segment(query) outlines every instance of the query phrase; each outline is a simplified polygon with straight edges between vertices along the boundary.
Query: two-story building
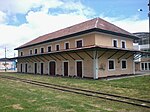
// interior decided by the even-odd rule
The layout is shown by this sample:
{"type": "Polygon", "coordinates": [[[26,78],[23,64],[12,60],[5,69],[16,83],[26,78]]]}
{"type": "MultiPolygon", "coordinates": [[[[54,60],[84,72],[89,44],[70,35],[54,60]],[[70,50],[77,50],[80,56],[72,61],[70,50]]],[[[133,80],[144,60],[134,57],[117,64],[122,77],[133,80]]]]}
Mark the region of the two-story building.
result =
{"type": "Polygon", "coordinates": [[[97,79],[103,77],[122,75],[129,74],[134,74],[135,70],[134,61],[133,62],[134,54],[138,52],[138,51],[133,50],[133,40],[138,38],[130,33],[104,20],[99,18],[94,18],[96,19],[89,20],[82,23],[78,24],[44,35],[37,38],[15,49],[18,50],[18,63],[17,67],[18,72],[38,74],[58,75],[67,76],[87,77],[97,79]]]}

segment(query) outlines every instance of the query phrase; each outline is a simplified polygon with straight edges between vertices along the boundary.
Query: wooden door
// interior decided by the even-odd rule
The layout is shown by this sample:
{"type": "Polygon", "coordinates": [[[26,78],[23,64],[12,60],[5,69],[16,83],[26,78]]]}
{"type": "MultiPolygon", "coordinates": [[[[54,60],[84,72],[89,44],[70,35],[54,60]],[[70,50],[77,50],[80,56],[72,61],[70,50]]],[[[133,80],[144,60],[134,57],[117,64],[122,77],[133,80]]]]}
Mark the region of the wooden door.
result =
{"type": "Polygon", "coordinates": [[[76,65],[77,71],[77,75],[78,77],[82,77],[82,61],[77,61],[77,67],[76,65]]]}
{"type": "Polygon", "coordinates": [[[27,64],[25,64],[25,73],[27,73],[27,64]]]}
{"type": "Polygon", "coordinates": [[[22,70],[22,63],[20,66],[20,72],[24,72],[22,70]]]}
{"type": "Polygon", "coordinates": [[[37,74],[37,63],[35,63],[34,66],[34,73],[37,74]]]}
{"type": "Polygon", "coordinates": [[[51,61],[49,64],[50,75],[55,75],[56,73],[56,66],[55,61],[51,61]]]}
{"type": "Polygon", "coordinates": [[[43,74],[44,64],[45,63],[41,63],[41,74],[43,74]]]}
{"type": "Polygon", "coordinates": [[[64,62],[64,69],[63,67],[64,72],[64,76],[68,76],[68,62],[64,62]]]}

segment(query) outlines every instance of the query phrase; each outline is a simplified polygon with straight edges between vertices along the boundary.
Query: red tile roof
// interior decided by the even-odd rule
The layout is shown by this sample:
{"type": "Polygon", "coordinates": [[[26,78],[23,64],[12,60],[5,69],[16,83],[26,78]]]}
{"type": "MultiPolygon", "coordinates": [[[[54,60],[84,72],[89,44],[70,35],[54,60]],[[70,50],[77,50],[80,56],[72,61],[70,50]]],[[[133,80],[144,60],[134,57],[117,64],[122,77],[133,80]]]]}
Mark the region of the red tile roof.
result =
{"type": "Polygon", "coordinates": [[[46,41],[58,38],[69,35],[81,32],[92,29],[96,28],[101,30],[108,31],[116,33],[125,35],[129,36],[134,37],[134,35],[114,25],[100,18],[94,18],[94,19],[83,22],[69,27],[53,32],[42,36],[37,37],[39,38],[33,39],[33,40],[26,43],[15,49],[15,50],[26,47],[36,44],[46,41]]]}

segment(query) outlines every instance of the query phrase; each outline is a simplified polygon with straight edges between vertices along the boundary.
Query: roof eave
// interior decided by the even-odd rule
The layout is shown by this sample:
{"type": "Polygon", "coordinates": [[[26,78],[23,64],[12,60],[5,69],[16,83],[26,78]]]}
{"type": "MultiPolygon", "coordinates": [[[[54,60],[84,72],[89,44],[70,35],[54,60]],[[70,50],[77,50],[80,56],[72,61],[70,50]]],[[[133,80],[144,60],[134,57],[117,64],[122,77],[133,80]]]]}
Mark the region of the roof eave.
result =
{"type": "Polygon", "coordinates": [[[39,56],[44,55],[57,54],[55,53],[69,52],[79,51],[90,50],[97,50],[95,49],[100,50],[107,50],[114,51],[112,50],[122,51],[126,51],[131,52],[136,54],[137,53],[143,53],[150,54],[148,52],[138,51],[140,50],[128,49],[124,49],[118,48],[110,47],[96,46],[98,45],[94,46],[88,46],[83,48],[73,49],[60,51],[45,53],[32,55],[22,56],[12,58],[12,59],[16,59],[30,57],[39,56]]]}
{"type": "Polygon", "coordinates": [[[103,29],[96,28],[96,31],[104,33],[109,34],[120,36],[133,39],[139,39],[137,36],[125,34],[111,31],[107,30],[103,30],[103,29]]]}

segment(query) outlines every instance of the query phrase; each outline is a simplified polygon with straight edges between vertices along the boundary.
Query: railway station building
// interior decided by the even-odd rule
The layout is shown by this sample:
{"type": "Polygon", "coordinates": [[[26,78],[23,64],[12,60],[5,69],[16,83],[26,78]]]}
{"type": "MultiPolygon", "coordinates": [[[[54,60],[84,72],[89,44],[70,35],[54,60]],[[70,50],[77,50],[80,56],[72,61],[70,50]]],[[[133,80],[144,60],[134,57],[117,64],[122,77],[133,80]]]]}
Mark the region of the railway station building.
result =
{"type": "Polygon", "coordinates": [[[133,49],[133,40],[139,38],[134,35],[100,18],[94,18],[94,19],[83,22],[54,32],[41,36],[18,47],[14,49],[18,51],[18,57],[16,57],[18,61],[17,64],[17,68],[18,72],[24,73],[41,74],[45,74],[55,76],[55,75],[68,76],[74,76],[84,78],[84,77],[96,79],[104,77],[123,75],[134,74],[135,70],[134,57],[136,53],[139,53],[139,51],[133,49]]]}

